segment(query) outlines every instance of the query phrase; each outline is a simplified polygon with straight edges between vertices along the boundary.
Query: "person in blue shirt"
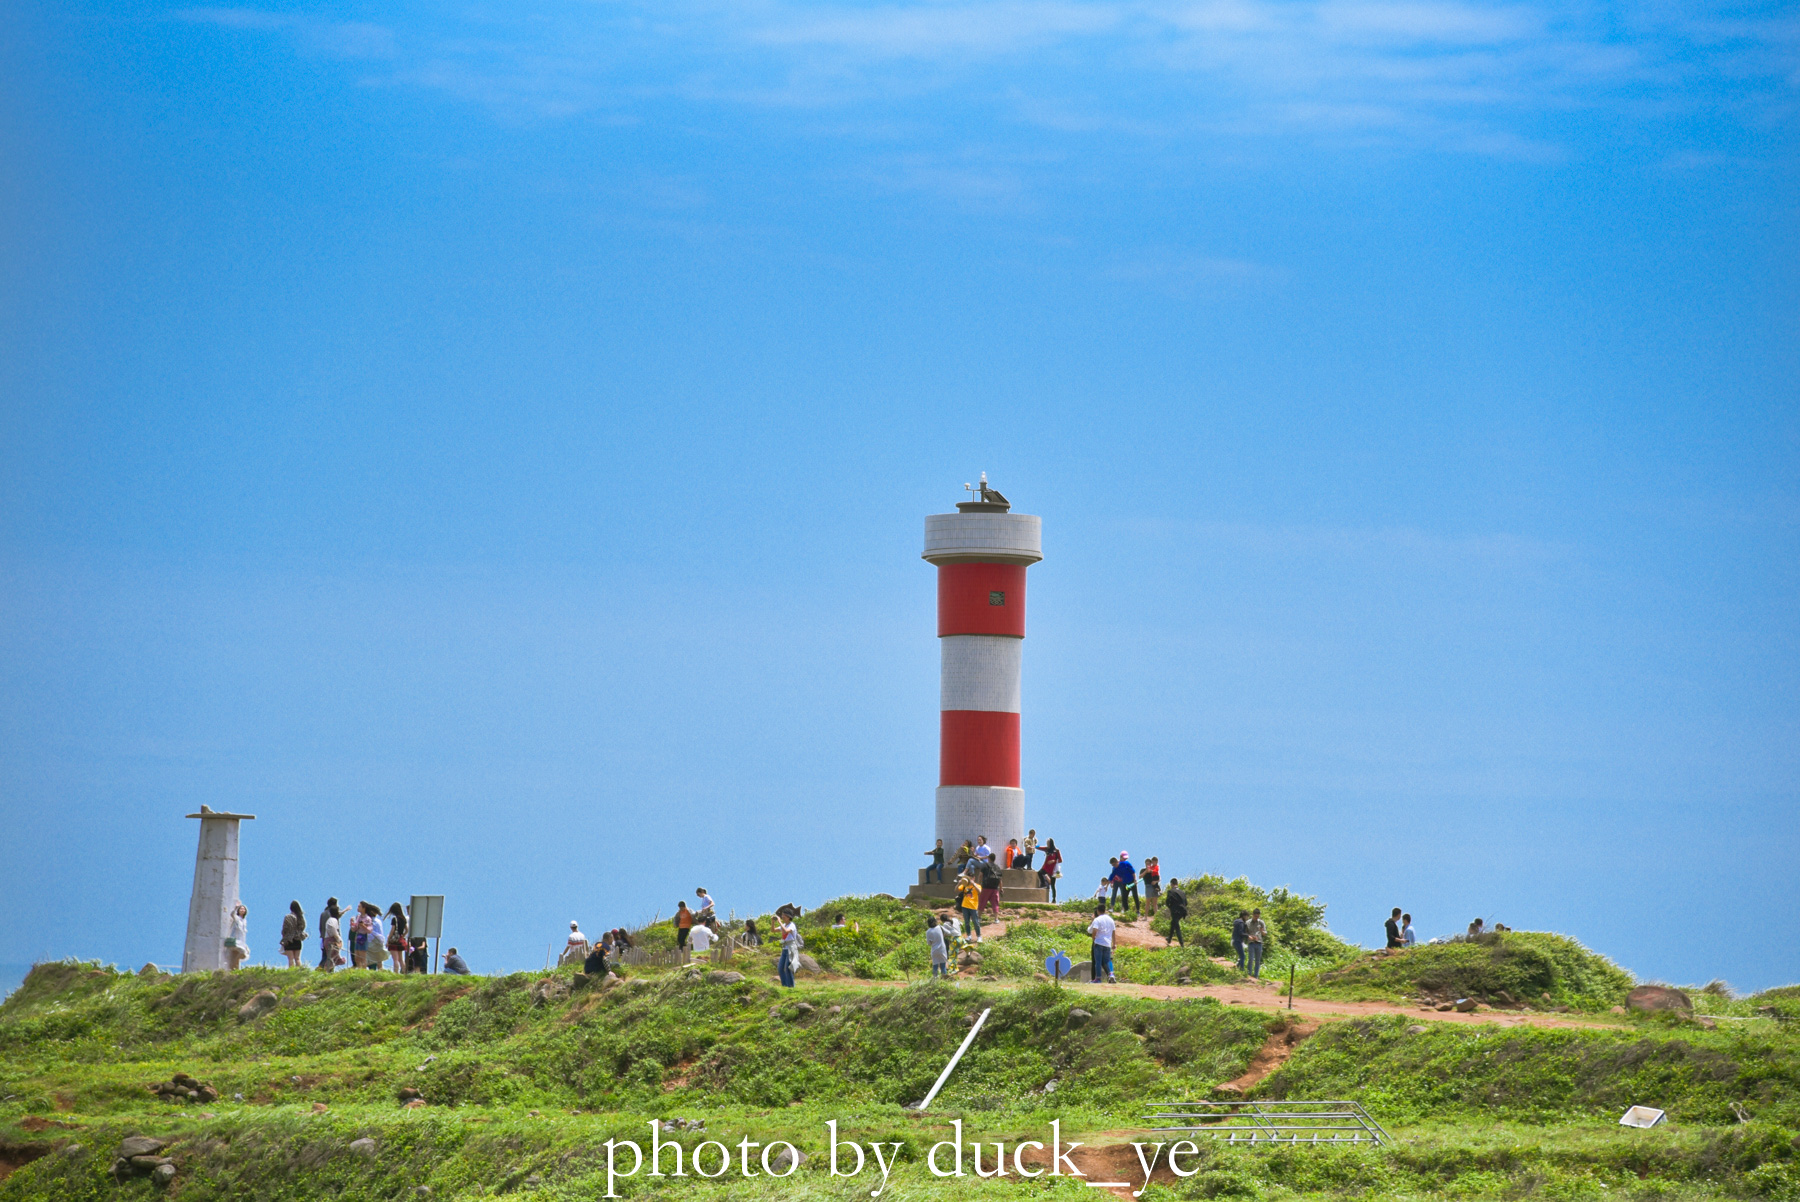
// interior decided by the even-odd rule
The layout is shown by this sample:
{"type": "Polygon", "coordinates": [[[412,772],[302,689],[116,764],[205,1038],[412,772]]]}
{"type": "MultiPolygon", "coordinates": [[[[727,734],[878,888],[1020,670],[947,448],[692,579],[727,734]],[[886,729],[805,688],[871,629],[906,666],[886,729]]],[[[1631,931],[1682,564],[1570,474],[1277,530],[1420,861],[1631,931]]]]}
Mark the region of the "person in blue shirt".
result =
{"type": "Polygon", "coordinates": [[[444,971],[449,974],[460,975],[470,975],[470,969],[455,947],[450,947],[444,960],[444,971]]]}
{"type": "Polygon", "coordinates": [[[1129,902],[1135,916],[1140,908],[1140,904],[1136,870],[1129,860],[1129,852],[1121,851],[1114,874],[1120,885],[1120,908],[1129,902]]]}

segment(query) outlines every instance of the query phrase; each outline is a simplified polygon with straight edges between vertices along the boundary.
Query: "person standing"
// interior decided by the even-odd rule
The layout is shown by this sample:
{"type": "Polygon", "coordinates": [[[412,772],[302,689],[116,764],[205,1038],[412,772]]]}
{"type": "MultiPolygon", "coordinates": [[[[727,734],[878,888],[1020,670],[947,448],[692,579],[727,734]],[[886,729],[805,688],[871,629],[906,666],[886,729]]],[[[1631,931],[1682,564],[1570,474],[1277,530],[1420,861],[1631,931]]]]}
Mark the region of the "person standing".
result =
{"type": "Polygon", "coordinates": [[[961,920],[961,932],[966,937],[972,937],[975,942],[981,942],[980,901],[980,889],[966,872],[958,880],[958,908],[961,920]]]}
{"type": "Polygon", "coordinates": [[[227,970],[235,972],[249,956],[247,941],[247,907],[240,901],[231,912],[228,929],[224,942],[227,961],[227,970]]]}
{"type": "Polygon", "coordinates": [[[1415,945],[1416,939],[1412,924],[1412,916],[1405,913],[1402,917],[1402,927],[1401,938],[1403,947],[1409,948],[1415,945]]]}
{"type": "Polygon", "coordinates": [[[935,915],[927,916],[925,934],[931,961],[931,978],[948,977],[948,950],[944,931],[935,915]]]}
{"type": "Polygon", "coordinates": [[[302,966],[301,961],[303,945],[308,935],[302,909],[298,900],[290,901],[289,912],[283,918],[282,923],[280,947],[287,959],[289,968],[298,968],[302,966]]]}
{"type": "Polygon", "coordinates": [[[342,936],[340,926],[341,912],[337,898],[330,898],[319,918],[321,946],[321,955],[318,967],[323,972],[334,972],[337,966],[342,963],[342,936]]]}
{"type": "Polygon", "coordinates": [[[406,957],[409,946],[408,931],[408,921],[403,907],[397,901],[390,906],[388,913],[388,927],[386,939],[386,947],[391,963],[392,971],[403,974],[406,970],[406,957]]]}
{"type": "Polygon", "coordinates": [[[1047,839],[1045,846],[1045,860],[1038,872],[1039,885],[1049,891],[1049,899],[1052,904],[1057,901],[1056,882],[1059,875],[1062,856],[1053,839],[1047,839]]]}
{"type": "Polygon", "coordinates": [[[799,943],[799,935],[796,923],[792,918],[784,916],[778,919],[777,931],[781,941],[781,949],[778,970],[781,986],[794,989],[799,943]]]}
{"type": "Polygon", "coordinates": [[[1130,863],[1128,852],[1122,850],[1117,863],[1117,869],[1121,887],[1120,892],[1121,910],[1128,901],[1133,911],[1134,917],[1140,912],[1141,907],[1137,882],[1137,873],[1135,867],[1130,863]]]}
{"type": "Polygon", "coordinates": [[[1022,861],[1014,865],[1029,871],[1032,867],[1032,863],[1039,845],[1035,830],[1031,828],[1021,846],[1022,861]]]}
{"type": "Polygon", "coordinates": [[[369,939],[371,924],[370,914],[371,906],[365,901],[361,901],[357,904],[350,925],[351,968],[359,969],[368,967],[369,939]]]}
{"type": "Polygon", "coordinates": [[[694,923],[694,916],[685,901],[679,901],[677,911],[672,921],[676,931],[676,945],[678,950],[685,951],[688,945],[689,933],[694,923]]]}
{"type": "Polygon", "coordinates": [[[1245,970],[1247,953],[1249,912],[1241,909],[1233,923],[1232,944],[1236,957],[1236,967],[1241,971],[1245,970]]]}
{"type": "Polygon", "coordinates": [[[1180,888],[1178,879],[1171,879],[1166,896],[1166,907],[1169,915],[1170,931],[1166,939],[1166,946],[1170,943],[1178,943],[1185,947],[1181,927],[1181,923],[1188,913],[1188,901],[1180,888]]]}
{"type": "Polygon", "coordinates": [[[1144,891],[1145,915],[1154,918],[1161,887],[1160,867],[1158,858],[1153,856],[1146,863],[1140,875],[1144,891]]]}
{"type": "Polygon", "coordinates": [[[576,920],[571,920],[569,924],[570,929],[563,952],[558,955],[558,966],[582,961],[586,956],[589,944],[584,934],[580,929],[576,920]]]}
{"type": "Polygon", "coordinates": [[[938,839],[934,848],[923,854],[931,858],[931,862],[925,871],[924,884],[930,884],[935,871],[939,885],[944,883],[944,871],[946,855],[943,840],[938,839]]]}
{"type": "Polygon", "coordinates": [[[379,907],[372,903],[367,903],[367,909],[370,922],[366,945],[366,967],[371,970],[380,971],[386,959],[385,942],[385,927],[379,907]]]}
{"type": "Polygon", "coordinates": [[[1266,927],[1260,915],[1260,908],[1252,909],[1250,920],[1247,924],[1247,946],[1249,974],[1253,979],[1259,979],[1261,967],[1265,953],[1266,927]]]}
{"type": "Polygon", "coordinates": [[[990,910],[995,921],[999,920],[999,909],[1001,889],[1003,879],[997,866],[991,858],[981,864],[981,887],[979,903],[980,908],[990,910]]]}
{"type": "Polygon", "coordinates": [[[1119,909],[1122,895],[1122,883],[1119,871],[1119,861],[1117,857],[1112,857],[1109,862],[1109,872],[1104,882],[1108,889],[1110,907],[1115,910],[1119,909]]]}
{"type": "Polygon", "coordinates": [[[1116,924],[1103,903],[1096,908],[1096,915],[1088,928],[1092,941],[1091,956],[1092,980],[1097,984],[1104,969],[1107,983],[1115,983],[1112,956],[1116,924]]]}
{"type": "Polygon", "coordinates": [[[1404,946],[1401,928],[1402,909],[1394,906],[1390,917],[1385,923],[1386,949],[1398,949],[1404,946]]]}

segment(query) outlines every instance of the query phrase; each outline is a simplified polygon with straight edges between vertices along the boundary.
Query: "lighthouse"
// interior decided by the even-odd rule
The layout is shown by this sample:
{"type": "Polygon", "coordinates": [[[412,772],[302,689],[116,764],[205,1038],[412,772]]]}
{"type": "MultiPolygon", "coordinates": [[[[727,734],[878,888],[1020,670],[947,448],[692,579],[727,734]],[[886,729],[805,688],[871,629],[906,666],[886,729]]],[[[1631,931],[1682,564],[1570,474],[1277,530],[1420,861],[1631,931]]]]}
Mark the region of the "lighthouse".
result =
{"type": "MultiPolygon", "coordinates": [[[[984,471],[979,486],[965,485],[972,498],[957,504],[957,513],[926,516],[923,558],[937,569],[937,629],[941,657],[939,778],[935,801],[935,833],[952,857],[963,842],[986,837],[997,856],[1010,838],[1023,841],[1026,830],[1020,763],[1021,667],[1026,625],[1026,569],[1042,559],[1040,517],[1012,513],[1009,501],[989,485],[984,471]]],[[[1032,873],[1007,872],[1006,900],[1041,900],[1032,873]]],[[[926,885],[921,872],[918,896],[948,896],[953,890],[926,885]]]]}

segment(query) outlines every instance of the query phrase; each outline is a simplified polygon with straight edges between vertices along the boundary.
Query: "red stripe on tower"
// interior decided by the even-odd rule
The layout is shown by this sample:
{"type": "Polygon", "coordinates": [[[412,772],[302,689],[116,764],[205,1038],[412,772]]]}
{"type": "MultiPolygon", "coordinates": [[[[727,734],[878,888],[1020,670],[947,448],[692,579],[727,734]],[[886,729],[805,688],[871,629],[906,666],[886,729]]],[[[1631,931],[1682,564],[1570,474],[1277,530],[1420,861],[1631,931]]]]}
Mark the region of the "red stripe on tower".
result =
{"type": "Polygon", "coordinates": [[[938,636],[973,634],[1000,635],[1021,638],[1025,637],[1025,599],[1026,567],[1020,564],[976,561],[941,564],[938,568],[938,636]]]}
{"type": "Polygon", "coordinates": [[[945,710],[940,712],[940,786],[1020,787],[1020,715],[1013,711],[945,710]]]}

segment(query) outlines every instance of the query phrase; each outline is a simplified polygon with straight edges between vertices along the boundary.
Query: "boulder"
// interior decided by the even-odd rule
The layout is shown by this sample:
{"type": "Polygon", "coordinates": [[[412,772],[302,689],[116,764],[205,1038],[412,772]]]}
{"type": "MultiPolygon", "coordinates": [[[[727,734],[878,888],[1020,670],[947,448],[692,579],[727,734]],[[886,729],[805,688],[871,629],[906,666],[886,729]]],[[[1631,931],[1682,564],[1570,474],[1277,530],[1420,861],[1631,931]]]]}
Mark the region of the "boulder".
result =
{"type": "Polygon", "coordinates": [[[1471,1013],[1476,1011],[1480,1004],[1473,998],[1462,998],[1453,1003],[1452,1008],[1455,1012],[1464,1013],[1471,1013]]]}
{"type": "Polygon", "coordinates": [[[152,1172],[153,1179],[157,1184],[166,1186],[174,1180],[177,1170],[173,1164],[166,1161],[156,1167],[152,1172]]]}
{"type": "Polygon", "coordinates": [[[770,1158],[769,1167],[775,1175],[784,1176],[804,1162],[806,1158],[804,1153],[798,1151],[790,1145],[785,1147],[777,1154],[770,1158]]]}
{"type": "Polygon", "coordinates": [[[351,1142],[348,1146],[349,1151],[355,1154],[366,1157],[374,1157],[378,1151],[376,1143],[371,1137],[363,1137],[351,1142]]]}
{"type": "Polygon", "coordinates": [[[135,1156],[152,1155],[167,1146],[165,1141],[142,1135],[134,1135],[123,1140],[116,1153],[117,1157],[127,1159],[135,1156]]]}
{"type": "Polygon", "coordinates": [[[1409,1034],[1422,1034],[1426,1032],[1427,1028],[1421,1024],[1415,1024],[1409,1026],[1407,1030],[1409,1034]]]}
{"type": "Polygon", "coordinates": [[[1642,1012],[1677,1011],[1692,1012],[1692,1002],[1683,991],[1672,987],[1653,985],[1643,985],[1635,988],[1628,994],[1626,1005],[1629,1009],[1642,1012]]]}
{"type": "Polygon", "coordinates": [[[795,1008],[797,1016],[804,1018],[810,1016],[815,1012],[815,1008],[812,1004],[805,1002],[799,1002],[795,1008]]]}
{"type": "Polygon", "coordinates": [[[138,1155],[127,1158],[132,1169],[140,1173],[149,1173],[161,1165],[171,1163],[168,1158],[151,1155],[138,1155]]]}
{"type": "Polygon", "coordinates": [[[416,1087],[408,1086],[403,1088],[399,1091],[398,1100],[402,1103],[406,1103],[422,1097],[422,1092],[416,1087]]]}
{"type": "Polygon", "coordinates": [[[210,1085],[202,1085],[197,1092],[199,1101],[204,1102],[212,1102],[217,1100],[220,1095],[218,1090],[214,1087],[210,1085]]]}
{"type": "Polygon", "coordinates": [[[822,973],[821,967],[815,959],[802,951],[798,958],[799,971],[812,974],[818,974],[822,973]]]}
{"type": "Polygon", "coordinates": [[[1073,964],[1068,972],[1063,975],[1062,980],[1080,983],[1092,981],[1092,962],[1078,962],[1073,964]]]}
{"type": "Polygon", "coordinates": [[[745,979],[741,972],[712,970],[705,973],[703,979],[705,983],[715,985],[731,985],[739,983],[745,979]]]}
{"type": "Polygon", "coordinates": [[[531,989],[530,996],[534,1005],[539,1006],[567,999],[570,993],[570,986],[568,982],[556,976],[548,976],[538,981],[531,989]]]}
{"type": "Polygon", "coordinates": [[[1068,1024],[1072,1027],[1080,1027],[1092,1020],[1092,1013],[1080,1008],[1074,1008],[1068,1014],[1068,1024]]]}
{"type": "MultiPolygon", "coordinates": [[[[237,1015],[240,1022],[248,1022],[260,1017],[276,1008],[279,1002],[279,996],[272,990],[264,990],[255,994],[239,1008],[237,1015]]],[[[191,1083],[191,1079],[184,1080],[182,1075],[177,1074],[175,1082],[192,1088],[199,1083],[191,1083]]]]}

